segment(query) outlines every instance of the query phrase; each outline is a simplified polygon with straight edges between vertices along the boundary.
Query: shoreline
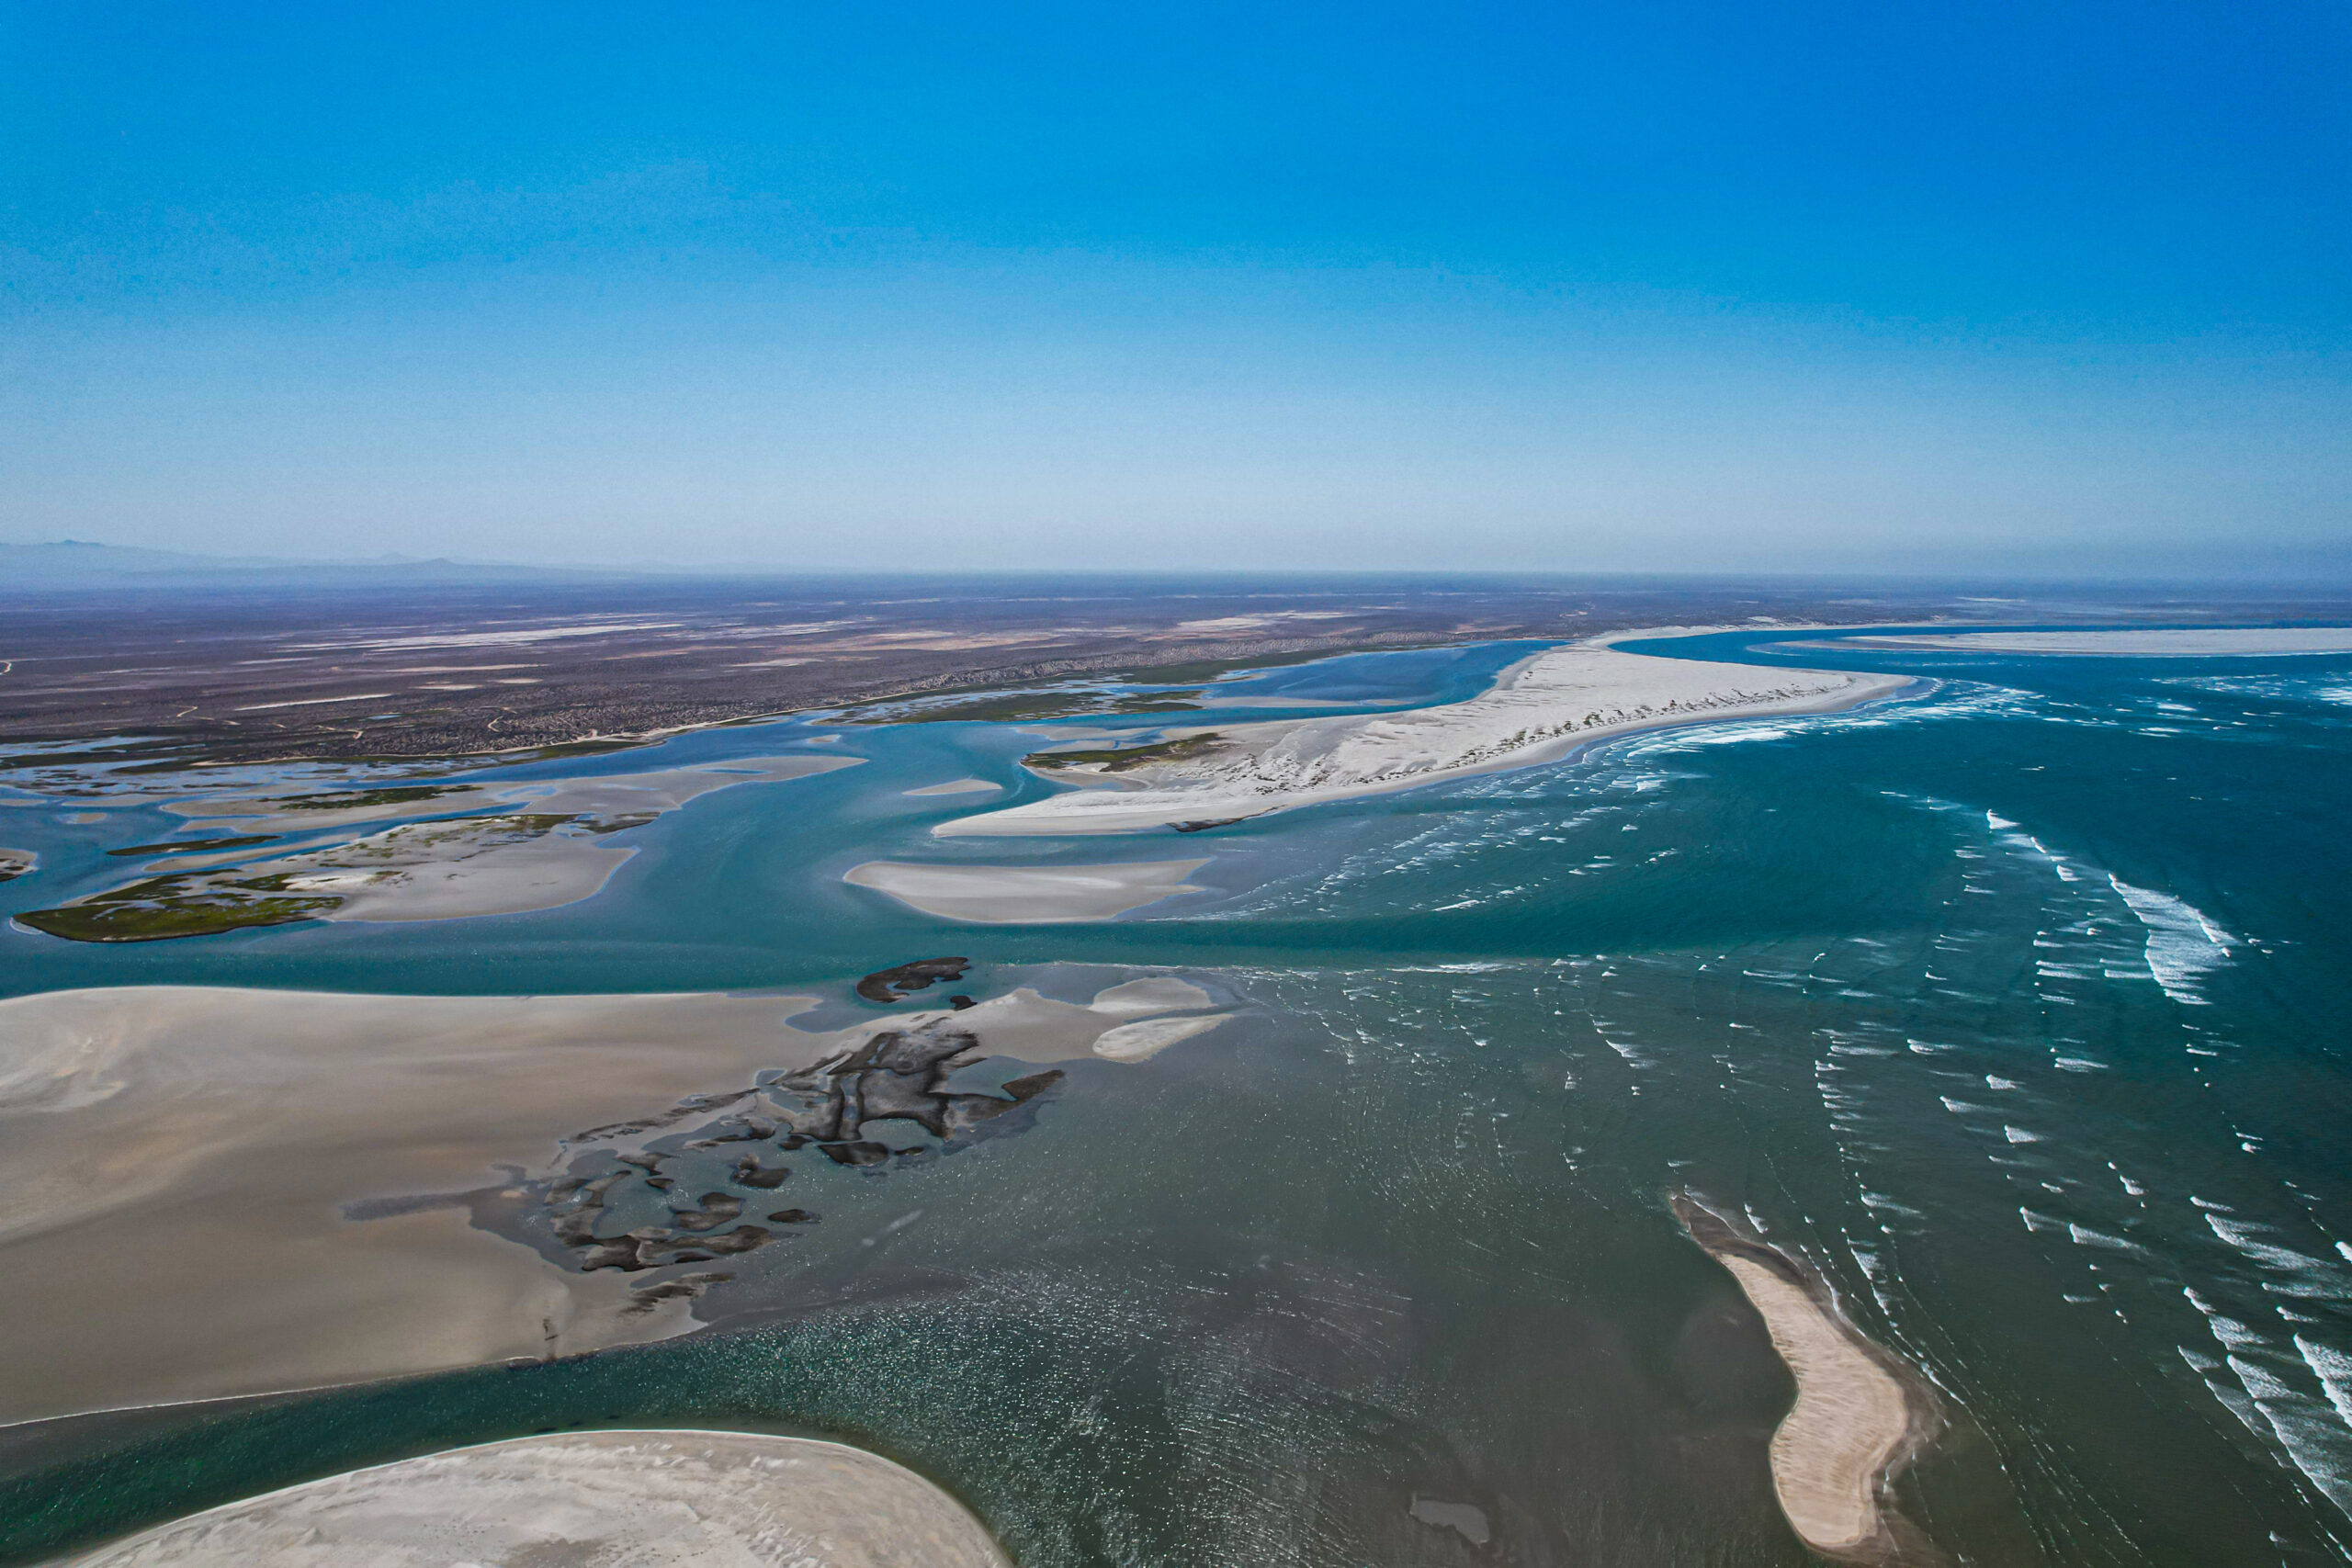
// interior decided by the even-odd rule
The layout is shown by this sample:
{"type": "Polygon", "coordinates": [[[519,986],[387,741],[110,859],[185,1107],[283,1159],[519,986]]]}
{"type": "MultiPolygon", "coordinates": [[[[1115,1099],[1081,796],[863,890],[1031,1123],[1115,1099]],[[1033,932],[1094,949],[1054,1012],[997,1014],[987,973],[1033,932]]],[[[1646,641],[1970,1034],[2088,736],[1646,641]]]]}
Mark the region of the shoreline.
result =
{"type": "Polygon", "coordinates": [[[1766,1326],[1773,1347],[1796,1385],[1796,1398],[1772,1435],[1770,1459],[1775,1494],[1792,1528],[1812,1551],[1838,1562],[1873,1565],[1942,1562],[1941,1556],[1884,1495],[1888,1485],[1945,1427],[1935,1393],[1907,1363],[1861,1333],[1843,1314],[1828,1284],[1792,1255],[1749,1235],[1687,1194],[1675,1193],[1668,1204],[1690,1238],[1724,1267],[1766,1326]]]}

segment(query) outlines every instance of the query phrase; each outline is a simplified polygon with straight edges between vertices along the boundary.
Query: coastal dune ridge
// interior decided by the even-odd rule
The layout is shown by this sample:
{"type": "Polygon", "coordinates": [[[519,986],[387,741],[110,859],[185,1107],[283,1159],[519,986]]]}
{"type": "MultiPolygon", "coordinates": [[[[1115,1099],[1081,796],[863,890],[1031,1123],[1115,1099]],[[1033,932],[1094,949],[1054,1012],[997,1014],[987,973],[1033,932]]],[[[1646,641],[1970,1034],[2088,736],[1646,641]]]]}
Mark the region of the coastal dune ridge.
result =
{"type": "Polygon", "coordinates": [[[1892,1353],[1867,1338],[1846,1319],[1826,1284],[1790,1254],[1746,1235],[1723,1215],[1685,1194],[1675,1194],[1670,1204],[1688,1235],[1726,1268],[1760,1318],[1797,1387],[1796,1400],[1773,1434],[1770,1454],[1776,1495],[1792,1529],[1815,1552],[1839,1562],[1877,1565],[1942,1563],[1944,1558],[1883,1498],[1885,1485],[1943,1428],[1941,1411],[1927,1382],[1892,1353]]]}
{"type": "Polygon", "coordinates": [[[1083,752],[1060,764],[1051,750],[1029,758],[1030,767],[1067,782],[1113,786],[1077,789],[1024,805],[943,822],[933,835],[1047,835],[1134,832],[1167,826],[1191,830],[1323,802],[1385,794],[1441,781],[1557,760],[1583,747],[1645,729],[1729,718],[1832,712],[1893,694],[1912,683],[1907,677],[1652,658],[1590,642],[1541,651],[1506,669],[1487,692],[1463,702],[1391,713],[1277,720],[1214,728],[1169,729],[1164,739],[1122,761],[1083,752]]]}

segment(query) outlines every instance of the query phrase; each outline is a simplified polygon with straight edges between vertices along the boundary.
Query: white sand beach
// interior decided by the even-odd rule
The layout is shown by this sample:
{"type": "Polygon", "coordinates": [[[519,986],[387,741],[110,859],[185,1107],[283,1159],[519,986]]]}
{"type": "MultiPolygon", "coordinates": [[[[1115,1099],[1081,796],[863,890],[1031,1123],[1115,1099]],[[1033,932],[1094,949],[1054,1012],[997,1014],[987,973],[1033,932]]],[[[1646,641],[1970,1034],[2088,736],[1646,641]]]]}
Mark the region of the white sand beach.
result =
{"type": "Polygon", "coordinates": [[[1204,890],[1186,879],[1208,861],[1203,859],[1075,865],[991,865],[865,862],[842,874],[845,883],[875,889],[922,912],[949,920],[993,924],[1047,923],[1106,919],[1178,894],[1204,890]]]}
{"type": "Polygon", "coordinates": [[[1591,643],[1540,652],[1502,672],[1491,689],[1466,702],[1385,714],[1288,719],[1216,728],[1170,729],[1170,739],[1192,742],[1178,753],[1113,770],[1102,761],[1047,769],[1048,776],[1067,782],[1117,786],[1076,789],[1044,800],[937,824],[937,836],[1134,832],[1166,826],[1222,823],[1311,804],[1393,792],[1446,779],[1555,760],[1580,747],[1643,729],[1733,717],[1833,711],[1891,694],[1908,684],[1904,678],[1821,671],[1776,669],[1645,657],[1591,643]]]}
{"type": "Polygon", "coordinates": [[[2241,657],[2352,653],[2352,627],[2304,627],[2159,629],[2138,628],[2063,631],[1984,631],[1848,638],[1838,644],[1805,644],[1810,647],[1839,646],[1917,651],[2007,653],[2120,657],[2241,657]]]}
{"type": "Polygon", "coordinates": [[[69,1560],[77,1568],[443,1568],[455,1564],[661,1564],[664,1568],[1010,1568],[1009,1560],[977,1519],[947,1493],[906,1468],[847,1445],[760,1434],[665,1429],[582,1432],[533,1437],[425,1456],[336,1475],[207,1510],[69,1560]]]}

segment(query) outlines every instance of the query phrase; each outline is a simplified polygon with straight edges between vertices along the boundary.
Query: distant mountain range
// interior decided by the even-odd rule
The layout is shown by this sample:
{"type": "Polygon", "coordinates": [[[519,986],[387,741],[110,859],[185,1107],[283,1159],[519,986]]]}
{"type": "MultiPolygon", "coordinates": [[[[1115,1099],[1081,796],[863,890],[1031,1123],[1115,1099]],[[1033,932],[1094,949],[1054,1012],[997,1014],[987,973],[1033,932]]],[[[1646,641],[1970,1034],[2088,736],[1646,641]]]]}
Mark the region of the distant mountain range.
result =
{"type": "Polygon", "coordinates": [[[118,587],[288,586],[337,586],[620,575],[586,569],[522,566],[388,555],[372,558],[314,560],[263,557],[225,557],[69,540],[26,544],[0,543],[0,591],[118,587]]]}

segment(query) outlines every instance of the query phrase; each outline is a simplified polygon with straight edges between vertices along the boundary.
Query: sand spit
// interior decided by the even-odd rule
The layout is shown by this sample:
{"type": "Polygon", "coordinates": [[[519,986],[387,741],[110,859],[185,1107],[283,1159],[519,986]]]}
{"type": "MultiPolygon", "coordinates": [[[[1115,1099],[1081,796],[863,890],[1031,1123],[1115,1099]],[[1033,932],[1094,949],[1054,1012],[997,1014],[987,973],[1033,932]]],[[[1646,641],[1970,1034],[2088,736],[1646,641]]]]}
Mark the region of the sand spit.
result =
{"type": "Polygon", "coordinates": [[[1904,678],[1834,671],[1774,669],[1648,657],[1594,644],[1577,644],[1539,653],[1504,671],[1487,693],[1462,703],[1384,714],[1277,720],[1213,729],[1170,729],[1152,760],[1115,763],[1092,758],[1057,767],[1048,752],[1033,761],[1054,778],[1126,784],[1127,788],[1083,788],[1025,805],[944,822],[932,829],[937,835],[1130,832],[1165,826],[1206,827],[1306,805],[1396,791],[1450,778],[1552,761],[1595,741],[1661,726],[1747,716],[1835,711],[1894,693],[1908,683],[1904,678]]]}
{"type": "Polygon", "coordinates": [[[1896,1358],[1861,1335],[1843,1316],[1827,1287],[1786,1253],[1742,1235],[1721,1216],[1679,1194],[1672,1204],[1690,1235],[1727,1268],[1760,1316],[1798,1387],[1794,1404],[1773,1435],[1770,1456],[1777,1496],[1793,1529],[1814,1551],[1840,1562],[1877,1564],[1937,1562],[1943,1560],[1883,1498],[1884,1486],[1941,1427],[1936,1402],[1924,1382],[1896,1358]]]}
{"type": "Polygon", "coordinates": [[[967,777],[903,791],[906,796],[920,797],[939,796],[970,793],[999,792],[1003,786],[987,780],[972,777],[967,777]]]}
{"type": "Polygon", "coordinates": [[[925,914],[950,920],[994,924],[1048,923],[1106,919],[1175,895],[1204,890],[1185,879],[1208,861],[1204,859],[1078,865],[989,865],[866,862],[843,874],[844,882],[875,889],[925,914]]]}
{"type": "Polygon", "coordinates": [[[1945,634],[1859,637],[1805,647],[1838,647],[1917,651],[2041,654],[2122,657],[2267,656],[2352,653],[2352,627],[2299,627],[2159,629],[2149,628],[2067,631],[1984,631],[1945,634]]]}
{"type": "Polygon", "coordinates": [[[1009,1562],[983,1527],[947,1493],[899,1465],[849,1446],[775,1436],[681,1430],[622,1430],[535,1437],[432,1455],[330,1477],[209,1510],[70,1560],[80,1568],[248,1568],[257,1563],[319,1568],[447,1568],[450,1564],[662,1563],[666,1568],[1009,1568],[1009,1562]]]}
{"type": "Polygon", "coordinates": [[[691,1325],[683,1307],[636,1313],[619,1279],[571,1273],[469,1224],[462,1203],[352,1224],[340,1216],[347,1201],[420,1193],[460,1193],[551,1171],[562,1136],[697,1092],[739,1089],[756,1069],[818,1061],[833,1043],[785,1026],[808,998],[682,995],[528,998],[393,997],[159,987],[54,992],[0,1001],[0,1268],[21,1285],[0,1300],[0,1340],[41,1353],[10,1357],[0,1377],[0,1421],[298,1387],[661,1337],[691,1325]]]}

